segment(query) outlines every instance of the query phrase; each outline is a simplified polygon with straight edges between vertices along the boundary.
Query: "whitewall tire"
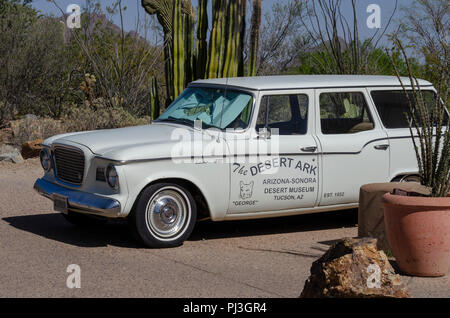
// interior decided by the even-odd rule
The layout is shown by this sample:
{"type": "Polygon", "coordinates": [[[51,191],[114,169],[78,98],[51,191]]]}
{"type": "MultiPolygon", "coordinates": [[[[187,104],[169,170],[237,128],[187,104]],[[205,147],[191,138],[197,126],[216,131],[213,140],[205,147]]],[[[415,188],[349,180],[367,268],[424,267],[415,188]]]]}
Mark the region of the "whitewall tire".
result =
{"type": "Polygon", "coordinates": [[[148,247],[155,247],[159,248],[166,247],[175,247],[181,245],[189,236],[192,232],[196,221],[197,211],[195,202],[190,192],[180,185],[171,183],[159,183],[150,186],[143,190],[130,216],[130,224],[135,236],[148,247]]]}

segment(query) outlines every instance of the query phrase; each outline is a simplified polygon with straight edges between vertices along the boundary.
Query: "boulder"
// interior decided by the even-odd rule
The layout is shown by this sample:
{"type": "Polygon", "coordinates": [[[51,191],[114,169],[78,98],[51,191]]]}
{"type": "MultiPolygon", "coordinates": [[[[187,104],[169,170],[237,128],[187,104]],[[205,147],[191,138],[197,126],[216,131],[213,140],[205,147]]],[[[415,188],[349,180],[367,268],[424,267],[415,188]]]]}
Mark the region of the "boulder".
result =
{"type": "Polygon", "coordinates": [[[36,139],[38,140],[28,141],[26,142],[22,145],[21,154],[24,159],[39,157],[40,152],[42,148],[43,139],[36,139]]]}
{"type": "Polygon", "coordinates": [[[23,159],[18,149],[8,145],[0,145],[0,161],[12,162],[13,163],[18,163],[23,161],[23,159]]]}
{"type": "Polygon", "coordinates": [[[362,238],[358,239],[348,238],[344,238],[336,243],[320,258],[313,263],[310,272],[312,273],[305,283],[304,288],[300,296],[302,298],[405,298],[410,297],[406,287],[402,282],[400,276],[396,274],[387,257],[384,252],[377,249],[377,240],[373,238],[362,238]]]}

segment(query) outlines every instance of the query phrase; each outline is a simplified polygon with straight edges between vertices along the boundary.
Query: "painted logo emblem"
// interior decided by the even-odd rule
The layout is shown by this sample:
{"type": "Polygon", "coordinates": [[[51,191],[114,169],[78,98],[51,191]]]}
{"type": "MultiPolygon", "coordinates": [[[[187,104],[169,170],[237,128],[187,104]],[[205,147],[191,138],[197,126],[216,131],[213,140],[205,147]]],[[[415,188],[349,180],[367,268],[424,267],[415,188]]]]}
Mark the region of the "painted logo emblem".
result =
{"type": "Polygon", "coordinates": [[[252,197],[253,191],[254,181],[251,181],[251,182],[247,184],[242,181],[240,181],[240,198],[244,200],[252,197]]]}

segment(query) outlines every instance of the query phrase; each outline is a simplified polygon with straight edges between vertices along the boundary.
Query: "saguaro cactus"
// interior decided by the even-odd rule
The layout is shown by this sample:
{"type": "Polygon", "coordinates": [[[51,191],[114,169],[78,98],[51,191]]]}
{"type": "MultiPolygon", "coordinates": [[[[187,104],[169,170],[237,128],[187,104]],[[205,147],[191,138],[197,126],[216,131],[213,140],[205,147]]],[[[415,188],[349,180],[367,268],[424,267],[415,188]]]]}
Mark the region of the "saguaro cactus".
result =
{"type": "Polygon", "coordinates": [[[208,21],[207,8],[208,0],[199,0],[198,4],[197,15],[197,41],[196,45],[195,66],[195,78],[197,79],[205,77],[206,66],[207,62],[208,48],[207,39],[208,21]]]}
{"type": "Polygon", "coordinates": [[[159,22],[163,28],[164,36],[164,48],[165,70],[167,97],[167,104],[174,100],[186,86],[187,82],[192,81],[193,43],[193,17],[194,15],[192,5],[190,0],[142,0],[142,5],[149,14],[156,14],[159,22]]]}
{"type": "Polygon", "coordinates": [[[182,91],[187,85],[190,82],[194,79],[194,69],[193,71],[194,63],[194,23],[195,13],[192,5],[190,1],[182,1],[182,11],[183,32],[184,36],[185,56],[185,67],[184,82],[179,93],[183,92],[182,91]]]}
{"type": "Polygon", "coordinates": [[[184,89],[185,75],[185,63],[186,59],[185,38],[183,15],[181,11],[182,4],[181,3],[182,0],[174,0],[173,15],[173,26],[172,30],[173,46],[173,80],[174,94],[173,98],[175,98],[182,92],[180,90],[184,89]]]}
{"type": "Polygon", "coordinates": [[[232,1],[222,0],[213,0],[213,20],[209,46],[209,53],[206,74],[208,78],[227,77],[237,76],[242,62],[243,46],[243,42],[244,38],[242,32],[245,32],[245,24],[246,0],[236,0],[232,1]]]}
{"type": "Polygon", "coordinates": [[[157,79],[154,75],[151,80],[150,102],[150,116],[152,120],[154,120],[158,118],[160,113],[160,104],[158,90],[157,79]]]}
{"type": "Polygon", "coordinates": [[[193,31],[194,11],[190,0],[142,0],[142,5],[149,14],[156,14],[159,22],[163,26],[165,44],[164,51],[167,94],[167,103],[173,101],[182,91],[191,80],[199,78],[209,78],[243,76],[243,52],[245,29],[246,0],[213,0],[212,4],[213,8],[212,28],[208,47],[207,42],[208,19],[207,14],[207,0],[199,0],[197,27],[197,40],[196,51],[194,55],[194,38],[193,31]]]}
{"type": "Polygon", "coordinates": [[[169,85],[173,82],[173,65],[172,61],[173,57],[172,43],[173,13],[173,0],[142,0],[141,4],[150,15],[156,14],[157,18],[163,29],[164,37],[164,48],[165,70],[166,87],[167,95],[167,99],[170,100],[173,96],[173,85],[169,85]]]}
{"type": "Polygon", "coordinates": [[[223,77],[235,77],[239,75],[239,66],[242,65],[243,59],[243,38],[240,33],[245,32],[245,22],[246,0],[237,0],[228,2],[227,17],[226,49],[224,59],[223,77]]]}
{"type": "Polygon", "coordinates": [[[224,50],[225,38],[225,34],[224,30],[225,28],[226,0],[213,0],[212,5],[212,16],[212,27],[210,35],[210,39],[208,51],[208,59],[206,73],[206,78],[217,78],[221,73],[222,65],[222,61],[225,49],[224,50]]]}
{"type": "Polygon", "coordinates": [[[259,39],[261,19],[261,0],[253,0],[253,11],[251,20],[250,39],[250,46],[249,61],[248,76],[255,76],[257,72],[257,62],[259,46],[259,39]]]}

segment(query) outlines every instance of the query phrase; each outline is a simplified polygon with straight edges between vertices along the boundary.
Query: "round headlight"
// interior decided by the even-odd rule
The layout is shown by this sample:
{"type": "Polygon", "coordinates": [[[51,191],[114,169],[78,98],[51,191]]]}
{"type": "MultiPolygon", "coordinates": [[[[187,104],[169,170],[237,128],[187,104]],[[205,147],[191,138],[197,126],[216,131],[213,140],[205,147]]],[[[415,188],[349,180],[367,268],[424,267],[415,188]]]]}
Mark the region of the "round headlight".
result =
{"type": "Polygon", "coordinates": [[[106,179],[109,186],[116,189],[118,188],[118,175],[116,170],[114,166],[113,165],[109,165],[106,170],[106,179]]]}
{"type": "Polygon", "coordinates": [[[51,161],[51,156],[49,150],[45,148],[43,148],[40,153],[40,160],[42,168],[47,172],[51,170],[52,166],[51,161]]]}

